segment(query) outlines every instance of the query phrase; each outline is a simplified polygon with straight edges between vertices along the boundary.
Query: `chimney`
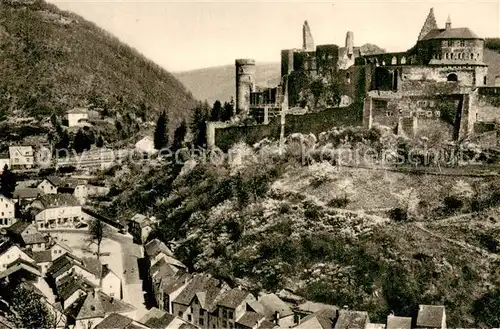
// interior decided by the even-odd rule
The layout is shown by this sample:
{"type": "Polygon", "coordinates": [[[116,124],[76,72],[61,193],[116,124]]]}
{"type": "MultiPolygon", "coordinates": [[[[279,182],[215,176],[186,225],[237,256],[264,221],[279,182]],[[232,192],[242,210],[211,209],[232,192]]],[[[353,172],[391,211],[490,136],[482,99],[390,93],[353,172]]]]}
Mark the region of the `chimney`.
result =
{"type": "Polygon", "coordinates": [[[275,312],[274,316],[276,325],[279,325],[280,315],[278,311],[275,311],[275,312]]]}

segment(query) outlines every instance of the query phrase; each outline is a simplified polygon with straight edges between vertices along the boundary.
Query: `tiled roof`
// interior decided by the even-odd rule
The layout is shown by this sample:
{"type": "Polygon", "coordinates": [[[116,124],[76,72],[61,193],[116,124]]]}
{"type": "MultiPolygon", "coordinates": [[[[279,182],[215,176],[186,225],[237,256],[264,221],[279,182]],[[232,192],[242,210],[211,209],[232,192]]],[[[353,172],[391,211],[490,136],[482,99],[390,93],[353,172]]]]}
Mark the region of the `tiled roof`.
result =
{"type": "Polygon", "coordinates": [[[164,293],[169,294],[177,290],[192,279],[192,275],[188,273],[182,272],[183,273],[178,273],[173,277],[162,279],[163,284],[163,289],[164,293]]]}
{"type": "Polygon", "coordinates": [[[56,176],[49,176],[45,178],[48,182],[50,182],[53,186],[58,187],[59,187],[63,186],[63,182],[64,182],[63,178],[56,176]]]}
{"type": "Polygon", "coordinates": [[[19,220],[7,228],[7,231],[11,233],[16,235],[20,235],[22,233],[32,224],[26,221],[22,220],[19,220]]]}
{"type": "Polygon", "coordinates": [[[206,275],[202,274],[196,274],[193,278],[173,302],[178,304],[189,305],[197,293],[202,292],[213,291],[215,287],[219,286],[220,282],[218,280],[206,275]]]}
{"type": "Polygon", "coordinates": [[[22,239],[24,244],[27,245],[29,245],[43,243],[47,242],[47,238],[41,233],[39,232],[35,232],[37,233],[26,235],[21,235],[21,239],[22,239]]]}
{"type": "Polygon", "coordinates": [[[441,328],[442,326],[442,321],[444,317],[445,313],[445,306],[427,305],[419,305],[419,308],[416,325],[420,327],[424,327],[441,328]]]}
{"type": "Polygon", "coordinates": [[[22,270],[29,272],[34,275],[41,277],[41,275],[40,268],[34,264],[32,264],[28,262],[23,261],[22,259],[19,259],[8,265],[7,269],[2,272],[0,272],[0,279],[2,279],[11,275],[12,274],[22,270]]]}
{"type": "Polygon", "coordinates": [[[441,39],[481,39],[477,35],[468,28],[464,26],[463,28],[459,28],[437,29],[431,30],[428,34],[423,37],[422,40],[441,39]]]}
{"type": "Polygon", "coordinates": [[[307,301],[295,307],[299,310],[299,311],[309,313],[314,313],[321,310],[326,309],[334,310],[338,310],[339,308],[333,305],[308,301],[307,301]]]}
{"type": "Polygon", "coordinates": [[[82,259],[83,265],[87,270],[98,278],[100,278],[102,273],[102,263],[97,258],[89,257],[83,257],[82,259]]]}
{"type": "Polygon", "coordinates": [[[68,206],[80,206],[80,204],[76,198],[72,195],[68,194],[48,194],[46,195],[42,195],[36,200],[40,201],[44,209],[52,208],[56,208],[68,206]]]}
{"type": "MultiPolygon", "coordinates": [[[[336,321],[337,311],[332,309],[323,309],[307,316],[301,320],[300,328],[307,328],[311,326],[309,323],[315,321],[324,329],[331,329],[336,321]]],[[[357,327],[353,326],[348,328],[357,329],[364,328],[363,326],[357,327]]],[[[337,326],[335,323],[335,329],[337,326]]],[[[338,318],[337,321],[338,323],[338,318]]]]}
{"type": "Polygon", "coordinates": [[[44,194],[43,191],[37,188],[20,188],[16,187],[13,194],[13,198],[16,199],[33,199],[37,198],[40,195],[44,194]]]}
{"type": "Polygon", "coordinates": [[[334,329],[355,329],[364,328],[365,324],[369,321],[367,312],[354,311],[348,310],[339,310],[339,316],[335,324],[334,329]]]}
{"type": "Polygon", "coordinates": [[[141,318],[137,321],[144,324],[145,324],[150,320],[156,318],[161,318],[164,314],[168,313],[155,307],[153,307],[141,318]]]}
{"type": "Polygon", "coordinates": [[[264,320],[264,316],[260,314],[254,312],[250,312],[246,311],[240,318],[236,320],[236,324],[237,323],[246,327],[252,328],[257,325],[258,325],[260,321],[264,320]]]}
{"type": "Polygon", "coordinates": [[[225,292],[218,303],[219,306],[223,306],[224,307],[234,309],[242,303],[247,297],[250,293],[237,288],[225,292]]]}
{"type": "Polygon", "coordinates": [[[258,329],[269,329],[278,328],[280,327],[276,324],[272,322],[265,320],[258,326],[258,329]]]}
{"type": "Polygon", "coordinates": [[[56,277],[63,273],[75,265],[82,267],[83,267],[82,261],[75,256],[67,253],[62,256],[56,259],[52,264],[47,271],[47,274],[55,278],[56,277]]]}
{"type": "Polygon", "coordinates": [[[56,288],[57,294],[62,300],[65,300],[72,295],[72,294],[80,289],[86,292],[92,292],[96,286],[89,281],[82,277],[69,274],[60,280],[56,288]]]}
{"type": "Polygon", "coordinates": [[[87,319],[98,318],[103,318],[106,314],[100,299],[98,293],[92,292],[81,297],[69,307],[65,310],[67,315],[75,320],[87,319]]]}
{"type": "Polygon", "coordinates": [[[99,295],[101,303],[106,314],[115,313],[126,313],[134,311],[136,308],[132,305],[125,302],[119,299],[114,298],[107,295],[99,291],[99,295]]]}
{"type": "Polygon", "coordinates": [[[37,264],[42,263],[51,262],[52,260],[52,255],[50,250],[43,250],[45,251],[41,251],[33,252],[32,255],[33,258],[37,264]]]}
{"type": "Polygon", "coordinates": [[[98,325],[93,328],[95,329],[126,329],[133,321],[133,320],[125,316],[115,313],[108,315],[102,322],[101,321],[98,325]]]}
{"type": "Polygon", "coordinates": [[[170,323],[176,318],[175,316],[168,313],[164,313],[161,317],[149,319],[145,324],[144,322],[145,325],[153,329],[160,329],[167,328],[170,323]]]}
{"type": "Polygon", "coordinates": [[[402,317],[390,315],[387,318],[387,322],[386,329],[411,329],[412,318],[408,317],[402,317]]]}
{"type": "Polygon", "coordinates": [[[49,249],[56,245],[58,245],[65,250],[70,253],[72,252],[72,248],[68,246],[68,245],[61,241],[57,239],[53,239],[49,246],[48,247],[49,249]]]}
{"type": "Polygon", "coordinates": [[[156,280],[157,280],[163,277],[170,277],[174,275],[175,275],[176,271],[168,264],[164,258],[162,258],[153,265],[150,269],[151,277],[156,280]]]}
{"type": "Polygon", "coordinates": [[[163,253],[170,256],[174,256],[171,250],[161,241],[157,239],[153,239],[145,245],[144,250],[145,248],[145,253],[151,258],[153,258],[160,253],[163,253]]]}
{"type": "Polygon", "coordinates": [[[270,294],[262,294],[257,298],[261,305],[263,305],[265,314],[267,319],[274,319],[275,312],[278,312],[281,318],[288,316],[293,315],[293,312],[287,303],[286,303],[273,293],[270,294]]]}

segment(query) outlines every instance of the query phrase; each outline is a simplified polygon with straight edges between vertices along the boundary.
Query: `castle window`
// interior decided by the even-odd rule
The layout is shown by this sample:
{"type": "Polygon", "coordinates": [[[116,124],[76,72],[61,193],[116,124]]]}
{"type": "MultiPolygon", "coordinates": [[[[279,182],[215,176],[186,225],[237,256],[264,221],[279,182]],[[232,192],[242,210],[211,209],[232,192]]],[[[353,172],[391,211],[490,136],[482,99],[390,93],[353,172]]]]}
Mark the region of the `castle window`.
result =
{"type": "Polygon", "coordinates": [[[465,40],[460,40],[460,47],[465,47],[465,40]]]}
{"type": "Polygon", "coordinates": [[[450,82],[457,82],[458,80],[458,78],[456,74],[452,73],[453,74],[449,74],[447,77],[447,81],[450,82]]]}
{"type": "Polygon", "coordinates": [[[431,118],[433,114],[432,111],[427,111],[427,113],[426,113],[428,118],[431,118]]]}
{"type": "Polygon", "coordinates": [[[395,114],[391,111],[387,111],[386,113],[387,117],[393,117],[394,115],[395,114]]]}
{"type": "Polygon", "coordinates": [[[406,58],[403,56],[401,59],[401,64],[406,64],[406,58]]]}
{"type": "Polygon", "coordinates": [[[397,63],[397,58],[394,56],[393,56],[391,61],[391,65],[396,65],[397,63]]]}
{"type": "Polygon", "coordinates": [[[483,84],[486,85],[487,83],[487,78],[485,75],[483,78],[483,84]]]}
{"type": "Polygon", "coordinates": [[[474,55],[472,52],[470,55],[470,59],[473,60],[474,59],[474,55]]]}
{"type": "Polygon", "coordinates": [[[478,61],[480,58],[480,56],[478,52],[476,59],[477,58],[478,61]]]}
{"type": "Polygon", "coordinates": [[[448,59],[449,59],[449,54],[447,53],[445,53],[445,58],[448,59]]]}

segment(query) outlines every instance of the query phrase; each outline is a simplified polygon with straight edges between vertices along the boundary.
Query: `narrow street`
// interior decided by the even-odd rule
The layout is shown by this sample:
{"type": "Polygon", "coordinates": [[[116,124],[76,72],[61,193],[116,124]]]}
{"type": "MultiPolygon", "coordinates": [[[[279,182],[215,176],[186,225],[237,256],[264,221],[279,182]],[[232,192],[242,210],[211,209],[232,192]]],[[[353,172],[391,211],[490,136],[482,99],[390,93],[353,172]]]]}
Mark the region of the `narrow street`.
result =
{"type": "MultiPolygon", "coordinates": [[[[103,264],[108,264],[109,268],[121,278],[123,290],[123,300],[137,308],[136,315],[137,319],[141,318],[147,311],[145,305],[145,301],[143,289],[143,284],[139,274],[138,260],[143,257],[143,247],[133,243],[132,238],[113,231],[114,233],[104,239],[101,245],[101,255],[100,259],[103,264]]],[[[73,249],[74,254],[79,257],[88,257],[93,256],[97,249],[95,244],[89,244],[88,233],[84,230],[80,231],[62,230],[58,230],[50,232],[53,237],[57,237],[73,249]]]]}

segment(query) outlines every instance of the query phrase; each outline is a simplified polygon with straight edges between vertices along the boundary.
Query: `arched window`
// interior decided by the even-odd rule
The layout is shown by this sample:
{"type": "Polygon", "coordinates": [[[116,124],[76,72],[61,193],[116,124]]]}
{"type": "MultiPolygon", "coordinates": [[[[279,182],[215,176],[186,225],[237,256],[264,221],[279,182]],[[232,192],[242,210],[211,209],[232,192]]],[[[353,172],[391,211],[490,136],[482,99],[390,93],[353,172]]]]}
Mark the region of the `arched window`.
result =
{"type": "Polygon", "coordinates": [[[396,56],[393,56],[391,61],[391,65],[396,65],[397,64],[397,60],[396,56]]]}
{"type": "Polygon", "coordinates": [[[449,54],[447,53],[445,53],[445,59],[449,59],[449,54]]]}
{"type": "Polygon", "coordinates": [[[401,64],[406,64],[406,59],[404,55],[401,59],[401,64]]]}
{"type": "Polygon", "coordinates": [[[487,83],[487,78],[485,75],[483,79],[483,84],[486,85],[487,83]]]}
{"type": "Polygon", "coordinates": [[[456,74],[452,73],[451,75],[450,73],[447,77],[447,81],[452,82],[457,82],[458,80],[458,78],[456,74]]]}
{"type": "Polygon", "coordinates": [[[470,59],[473,60],[474,59],[474,55],[472,52],[470,55],[470,59]]]}

